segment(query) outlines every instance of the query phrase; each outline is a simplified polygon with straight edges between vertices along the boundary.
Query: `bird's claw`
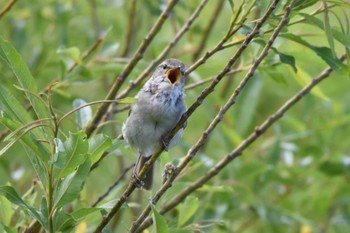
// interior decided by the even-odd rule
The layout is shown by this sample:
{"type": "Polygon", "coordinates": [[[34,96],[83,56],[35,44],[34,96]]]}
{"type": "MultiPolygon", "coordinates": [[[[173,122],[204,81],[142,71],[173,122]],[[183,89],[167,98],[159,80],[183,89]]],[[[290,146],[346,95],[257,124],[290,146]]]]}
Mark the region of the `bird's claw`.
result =
{"type": "Polygon", "coordinates": [[[133,180],[133,184],[134,182],[135,187],[140,189],[144,186],[144,182],[140,179],[138,178],[138,174],[133,172],[132,178],[133,180]]]}
{"type": "Polygon", "coordinates": [[[168,151],[169,150],[168,145],[169,143],[167,141],[165,136],[163,136],[165,135],[161,136],[160,143],[162,147],[165,151],[168,151]]]}

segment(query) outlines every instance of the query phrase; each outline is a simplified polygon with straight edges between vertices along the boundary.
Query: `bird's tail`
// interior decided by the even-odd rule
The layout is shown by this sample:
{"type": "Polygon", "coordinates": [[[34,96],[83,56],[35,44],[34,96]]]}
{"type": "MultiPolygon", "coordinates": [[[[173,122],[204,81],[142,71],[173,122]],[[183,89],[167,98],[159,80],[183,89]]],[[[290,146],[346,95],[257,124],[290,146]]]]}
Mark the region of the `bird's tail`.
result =
{"type": "MultiPolygon", "coordinates": [[[[152,188],[153,178],[153,164],[148,172],[146,172],[145,177],[143,180],[144,183],[143,188],[147,190],[150,190],[152,188]]],[[[138,164],[137,170],[137,174],[139,173],[146,162],[148,161],[150,157],[147,157],[140,155],[140,160],[138,164]]]]}

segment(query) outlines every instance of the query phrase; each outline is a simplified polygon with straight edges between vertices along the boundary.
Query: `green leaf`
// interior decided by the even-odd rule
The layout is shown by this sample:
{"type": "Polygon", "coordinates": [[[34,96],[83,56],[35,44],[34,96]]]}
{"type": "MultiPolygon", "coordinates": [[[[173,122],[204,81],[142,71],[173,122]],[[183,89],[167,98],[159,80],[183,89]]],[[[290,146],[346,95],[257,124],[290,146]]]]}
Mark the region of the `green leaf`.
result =
{"type": "Polygon", "coordinates": [[[91,165],[91,162],[87,159],[76,171],[70,174],[61,181],[56,185],[54,193],[54,205],[57,209],[58,208],[62,207],[77,198],[79,194],[83,187],[86,178],[89,173],[91,165]]]}
{"type": "Polygon", "coordinates": [[[178,226],[179,227],[183,226],[196,212],[199,206],[199,201],[198,197],[190,196],[186,198],[184,203],[180,204],[178,208],[179,209],[179,213],[178,226]]]}
{"type": "Polygon", "coordinates": [[[46,198],[43,196],[41,200],[40,210],[42,214],[43,221],[45,222],[45,225],[48,225],[49,213],[47,207],[48,207],[46,198]]]}
{"type": "MultiPolygon", "coordinates": [[[[318,2],[318,0],[297,0],[294,6],[294,9],[296,9],[300,10],[311,6],[318,2]]],[[[287,6],[289,4],[288,2],[287,6]]]]}
{"type": "Polygon", "coordinates": [[[293,68],[294,72],[297,72],[296,64],[295,62],[295,58],[293,56],[285,54],[285,53],[278,52],[279,57],[281,62],[289,65],[293,68]]]}
{"type": "Polygon", "coordinates": [[[57,53],[64,56],[65,57],[67,57],[76,62],[80,64],[82,62],[80,58],[80,51],[78,47],[71,47],[69,48],[59,48],[57,51],[57,53]]]}
{"type": "Polygon", "coordinates": [[[99,208],[83,208],[76,210],[72,213],[71,214],[72,218],[77,222],[81,221],[82,220],[88,215],[96,212],[102,210],[99,208]]]}
{"type": "Polygon", "coordinates": [[[54,232],[72,232],[72,230],[76,224],[76,223],[72,217],[68,214],[62,211],[57,211],[54,217],[53,225],[54,227],[54,232]]]}
{"type": "Polygon", "coordinates": [[[55,159],[54,163],[55,167],[60,170],[58,173],[57,178],[60,178],[66,176],[76,169],[80,165],[85,161],[88,156],[88,141],[84,132],[80,131],[77,133],[69,133],[69,138],[63,143],[63,147],[55,154],[55,159]]]}
{"type": "Polygon", "coordinates": [[[331,50],[334,57],[336,57],[334,41],[333,36],[331,29],[332,29],[331,24],[330,26],[329,11],[328,6],[326,0],[321,0],[323,1],[324,9],[325,9],[324,16],[325,16],[324,21],[324,25],[327,39],[331,50]]]}
{"type": "Polygon", "coordinates": [[[247,85],[245,89],[245,92],[243,92],[241,98],[242,98],[238,108],[239,108],[237,119],[237,130],[240,134],[241,135],[246,133],[251,125],[252,121],[254,118],[254,113],[257,107],[258,102],[260,98],[260,93],[262,89],[262,80],[259,78],[255,76],[247,85]]]}
{"type": "Polygon", "coordinates": [[[150,204],[152,209],[153,216],[152,216],[154,224],[155,224],[155,232],[158,233],[169,233],[169,228],[163,216],[158,213],[154,205],[150,204]]]}
{"type": "MultiPolygon", "coordinates": [[[[88,124],[92,117],[92,111],[91,106],[87,106],[77,111],[76,112],[77,121],[81,128],[85,128],[88,124]]],[[[73,103],[73,107],[76,108],[86,104],[88,103],[81,99],[75,99],[73,103]]]]}
{"type": "Polygon", "coordinates": [[[112,140],[106,135],[102,134],[98,134],[91,137],[88,142],[89,144],[89,153],[91,157],[91,162],[94,163],[95,163],[106,150],[112,146],[112,140]]]}
{"type": "MultiPolygon", "coordinates": [[[[49,153],[47,149],[40,143],[39,143],[31,133],[32,132],[28,132],[21,137],[20,140],[32,150],[35,154],[37,156],[44,162],[49,160],[49,153]]],[[[14,131],[23,125],[16,121],[13,121],[5,117],[0,117],[0,122],[12,131],[14,131]]],[[[0,153],[0,157],[8,149],[18,140],[15,138],[10,141],[10,143],[3,148],[0,153]]]]}
{"type": "Polygon", "coordinates": [[[31,163],[44,187],[47,187],[48,183],[48,173],[47,166],[46,168],[44,161],[43,163],[36,154],[28,147],[24,147],[25,150],[27,155],[31,162],[31,163]]]}
{"type": "MultiPolygon", "coordinates": [[[[345,46],[349,49],[350,49],[350,37],[344,34],[338,30],[334,27],[330,29],[332,34],[334,38],[345,46]]],[[[307,14],[303,13],[299,13],[299,15],[303,16],[306,20],[305,22],[318,27],[319,28],[323,30],[325,30],[325,27],[323,21],[314,16],[307,14]]]]}
{"type": "Polygon", "coordinates": [[[4,111],[12,120],[15,120],[22,123],[23,124],[33,121],[32,117],[30,116],[28,112],[22,105],[4,86],[0,85],[0,101],[4,111]]]}
{"type": "MultiPolygon", "coordinates": [[[[295,58],[293,56],[280,52],[277,48],[273,47],[271,47],[271,50],[276,53],[279,57],[280,61],[283,63],[291,66],[295,72],[297,71],[295,63],[295,58]]],[[[263,47],[266,46],[266,42],[262,39],[261,38],[257,38],[253,40],[253,42],[258,44],[263,47]]],[[[265,70],[263,71],[269,72],[269,70],[265,70]]]]}
{"type": "Polygon", "coordinates": [[[287,33],[285,34],[280,34],[281,37],[288,39],[301,44],[307,47],[312,50],[326,62],[331,68],[335,70],[339,70],[347,67],[338,59],[333,57],[332,50],[331,52],[330,48],[324,47],[320,47],[312,45],[300,37],[293,34],[287,33]]]}
{"type": "Polygon", "coordinates": [[[33,107],[34,110],[39,118],[47,118],[50,114],[46,108],[43,102],[36,97],[29,93],[37,94],[38,92],[36,84],[34,79],[29,70],[29,69],[23,60],[20,55],[16,50],[11,44],[10,42],[6,41],[0,36],[0,56],[7,64],[12,70],[21,86],[25,90],[29,90],[25,94],[33,107]]]}
{"type": "Polygon", "coordinates": [[[18,194],[14,188],[10,186],[0,186],[0,195],[1,195],[7,198],[12,203],[25,208],[33,218],[37,220],[47,229],[47,227],[42,220],[42,216],[40,212],[41,211],[39,211],[25,203],[22,199],[18,194]]]}
{"type": "Polygon", "coordinates": [[[11,225],[10,224],[13,213],[13,208],[12,210],[11,202],[4,197],[2,196],[0,196],[0,215],[1,223],[2,223],[7,226],[11,225]]]}
{"type": "MultiPolygon", "coordinates": [[[[289,70],[291,74],[298,83],[299,84],[303,87],[304,87],[310,83],[311,81],[312,83],[312,79],[308,73],[304,71],[301,67],[297,67],[298,71],[296,74],[292,69],[289,69],[289,70]]],[[[319,87],[320,86],[316,86],[312,88],[311,93],[316,96],[320,98],[325,100],[329,100],[329,99],[322,91],[319,87]]]]}
{"type": "Polygon", "coordinates": [[[234,12],[234,4],[233,0],[228,0],[229,3],[231,8],[231,11],[234,12]]]}

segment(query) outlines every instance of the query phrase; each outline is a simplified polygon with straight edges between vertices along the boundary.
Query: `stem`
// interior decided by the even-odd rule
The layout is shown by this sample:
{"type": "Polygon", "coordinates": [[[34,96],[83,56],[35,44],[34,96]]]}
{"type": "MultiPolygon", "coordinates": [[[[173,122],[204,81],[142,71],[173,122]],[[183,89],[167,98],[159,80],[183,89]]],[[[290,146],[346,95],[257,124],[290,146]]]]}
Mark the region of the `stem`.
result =
{"type": "Polygon", "coordinates": [[[4,7],[0,13],[0,19],[8,12],[9,12],[12,7],[16,2],[18,0],[13,0],[11,1],[4,7]]]}

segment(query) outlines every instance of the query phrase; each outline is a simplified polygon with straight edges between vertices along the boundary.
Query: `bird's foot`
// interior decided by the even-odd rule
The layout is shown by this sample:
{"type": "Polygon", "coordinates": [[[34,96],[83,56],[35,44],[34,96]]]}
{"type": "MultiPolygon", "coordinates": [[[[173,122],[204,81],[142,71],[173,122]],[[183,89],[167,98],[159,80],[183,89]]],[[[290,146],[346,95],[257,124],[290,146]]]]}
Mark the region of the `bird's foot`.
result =
{"type": "Polygon", "coordinates": [[[132,179],[135,186],[135,187],[140,189],[144,186],[144,182],[140,179],[139,178],[137,172],[134,171],[132,175],[132,179]]]}
{"type": "Polygon", "coordinates": [[[165,136],[163,136],[165,135],[161,136],[160,141],[160,143],[162,147],[165,151],[168,151],[169,150],[168,145],[169,143],[167,141],[165,136]]]}

